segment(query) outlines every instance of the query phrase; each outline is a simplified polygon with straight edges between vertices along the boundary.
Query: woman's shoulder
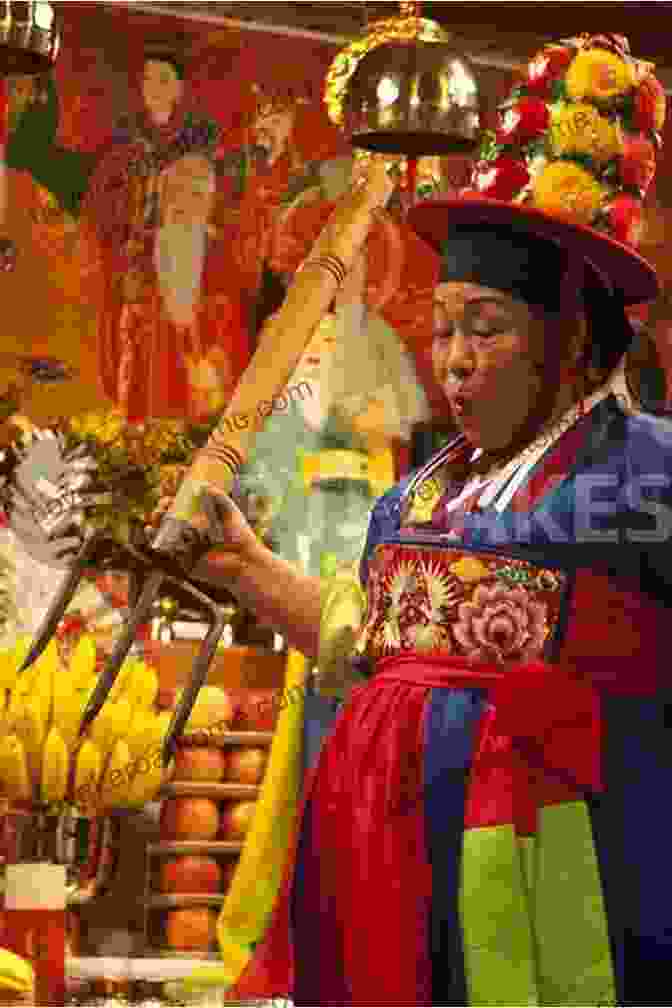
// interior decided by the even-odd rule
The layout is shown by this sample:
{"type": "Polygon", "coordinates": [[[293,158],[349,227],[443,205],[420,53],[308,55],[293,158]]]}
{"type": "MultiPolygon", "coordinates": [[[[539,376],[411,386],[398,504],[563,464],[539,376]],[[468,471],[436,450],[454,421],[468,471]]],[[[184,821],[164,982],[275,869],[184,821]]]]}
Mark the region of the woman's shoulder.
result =
{"type": "Polygon", "coordinates": [[[372,512],[372,517],[377,520],[389,520],[398,515],[407,492],[416,478],[420,470],[414,470],[399,481],[385,493],[377,499],[372,512]]]}
{"type": "Polygon", "coordinates": [[[625,419],[624,434],[624,448],[628,458],[637,463],[638,467],[655,463],[659,470],[666,471],[672,467],[672,418],[643,412],[630,413],[625,419]]]}

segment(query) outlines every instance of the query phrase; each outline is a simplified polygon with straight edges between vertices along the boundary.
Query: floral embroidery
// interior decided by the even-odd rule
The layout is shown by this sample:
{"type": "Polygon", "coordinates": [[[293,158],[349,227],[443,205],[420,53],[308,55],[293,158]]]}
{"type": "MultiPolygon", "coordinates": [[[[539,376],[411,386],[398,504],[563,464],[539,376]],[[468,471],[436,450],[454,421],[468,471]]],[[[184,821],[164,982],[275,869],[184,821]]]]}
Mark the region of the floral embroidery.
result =
{"type": "Polygon", "coordinates": [[[468,584],[479,582],[489,575],[491,569],[474,556],[467,556],[462,559],[451,566],[450,571],[455,577],[468,584]]]}
{"type": "Polygon", "coordinates": [[[453,628],[454,636],[466,656],[478,661],[495,661],[499,663],[513,659],[529,661],[540,658],[548,631],[547,617],[548,609],[546,605],[536,601],[524,587],[508,588],[503,584],[490,587],[483,585],[476,589],[472,602],[465,603],[458,608],[458,621],[453,628]]]}
{"type": "Polygon", "coordinates": [[[442,548],[383,545],[375,550],[370,567],[367,619],[355,647],[355,653],[375,660],[403,653],[444,654],[499,664],[543,659],[545,645],[557,626],[561,602],[567,581],[565,574],[499,555],[470,553],[459,547],[442,548]]]}

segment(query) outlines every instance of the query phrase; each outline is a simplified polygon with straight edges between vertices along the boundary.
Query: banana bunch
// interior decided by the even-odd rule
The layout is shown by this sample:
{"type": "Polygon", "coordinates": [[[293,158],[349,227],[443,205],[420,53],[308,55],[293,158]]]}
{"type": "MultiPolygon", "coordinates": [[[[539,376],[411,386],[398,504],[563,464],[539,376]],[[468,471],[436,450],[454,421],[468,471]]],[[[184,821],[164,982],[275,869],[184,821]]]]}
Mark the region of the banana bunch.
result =
{"type": "Polygon", "coordinates": [[[36,663],[19,677],[18,672],[31,642],[26,638],[19,640],[12,652],[0,655],[0,791],[10,800],[53,806],[65,802],[94,817],[119,807],[140,807],[155,796],[165,782],[167,774],[161,759],[161,749],[171,721],[170,714],[156,714],[155,707],[159,684],[154,669],[138,659],[127,659],[108,699],[83,739],[78,735],[81,719],[97,682],[97,656],[94,638],[83,636],[66,667],[62,665],[56,644],[53,640],[36,663]]]}
{"type": "Polygon", "coordinates": [[[0,996],[7,992],[18,995],[27,995],[34,994],[35,982],[33,966],[27,961],[4,948],[0,948],[0,996]]]}

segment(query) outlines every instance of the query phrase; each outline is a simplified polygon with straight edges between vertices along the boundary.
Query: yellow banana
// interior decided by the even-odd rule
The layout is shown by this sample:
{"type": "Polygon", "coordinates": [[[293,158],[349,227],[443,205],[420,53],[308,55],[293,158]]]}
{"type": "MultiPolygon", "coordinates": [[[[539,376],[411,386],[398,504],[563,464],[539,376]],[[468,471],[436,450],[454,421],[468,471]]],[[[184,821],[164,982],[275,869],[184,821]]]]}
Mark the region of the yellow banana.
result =
{"type": "Polygon", "coordinates": [[[172,712],[164,712],[158,715],[151,715],[146,725],[143,750],[140,755],[134,757],[132,778],[129,786],[128,801],[129,807],[139,807],[156,798],[165,784],[169,781],[172,775],[174,761],[165,769],[162,764],[163,745],[172,720],[172,712]]]}
{"type": "Polygon", "coordinates": [[[137,661],[134,675],[127,689],[127,696],[133,707],[145,710],[151,710],[155,704],[159,689],[159,683],[157,675],[154,669],[142,661],[137,661]]]}
{"type": "Polygon", "coordinates": [[[67,746],[71,751],[76,747],[79,736],[79,729],[83,714],[95,684],[90,682],[73,688],[64,676],[63,681],[56,686],[54,694],[53,715],[53,724],[57,726],[67,746]]]}
{"type": "Polygon", "coordinates": [[[31,696],[40,695],[46,718],[50,719],[54,685],[56,678],[63,674],[56,641],[52,638],[42,654],[35,663],[36,676],[31,691],[31,696]]]}
{"type": "Polygon", "coordinates": [[[13,649],[5,656],[7,660],[7,675],[13,674],[13,680],[9,685],[13,688],[18,678],[18,671],[26,657],[32,644],[31,639],[28,635],[22,635],[16,639],[13,649]]]}
{"type": "Polygon", "coordinates": [[[135,759],[145,754],[148,746],[148,741],[151,737],[151,733],[154,731],[155,715],[143,709],[136,709],[133,716],[126,741],[127,741],[132,757],[135,759]]]}
{"type": "Polygon", "coordinates": [[[135,670],[137,663],[137,659],[129,658],[123,664],[120,670],[117,678],[108,696],[108,701],[114,703],[125,698],[135,675],[135,670]]]}
{"type": "Polygon", "coordinates": [[[68,787],[69,771],[69,755],[67,746],[57,727],[54,725],[50,730],[45,743],[43,752],[41,782],[41,799],[46,803],[62,802],[66,796],[68,787]]]}
{"type": "Polygon", "coordinates": [[[69,681],[75,689],[83,686],[96,677],[97,648],[94,639],[89,635],[83,635],[78,642],[70,658],[69,665],[69,681]]]}
{"type": "Polygon", "coordinates": [[[146,752],[151,754],[162,750],[169,729],[172,722],[172,712],[166,711],[152,717],[151,722],[148,726],[146,752]]]}
{"type": "Polygon", "coordinates": [[[34,991],[35,979],[33,966],[26,960],[3,948],[0,952],[0,989],[18,993],[30,993],[34,991]]]}
{"type": "Polygon", "coordinates": [[[39,782],[42,765],[42,752],[47,733],[48,712],[45,708],[45,700],[43,695],[37,693],[23,700],[23,709],[17,721],[15,730],[23,743],[29,770],[35,783],[39,782]]]}
{"type": "Polygon", "coordinates": [[[100,809],[106,811],[116,807],[124,807],[127,803],[128,792],[133,769],[130,751],[126,742],[122,739],[118,739],[115,743],[101,782],[99,794],[100,809]]]}
{"type": "Polygon", "coordinates": [[[0,652],[0,689],[6,690],[15,688],[19,666],[15,659],[14,650],[0,652]]]}
{"type": "Polygon", "coordinates": [[[14,735],[8,735],[0,738],[0,784],[5,795],[12,800],[27,801],[33,797],[31,781],[24,747],[21,739],[14,735]]]}
{"type": "Polygon", "coordinates": [[[75,758],[75,768],[73,788],[73,801],[80,811],[86,814],[95,809],[100,782],[103,771],[103,758],[97,746],[90,739],[84,738],[75,758]]]}
{"type": "Polygon", "coordinates": [[[17,678],[10,699],[10,708],[13,700],[21,704],[25,698],[35,695],[37,688],[37,682],[39,675],[39,669],[36,670],[36,666],[32,666],[27,671],[17,678]]]}
{"type": "Polygon", "coordinates": [[[113,702],[108,699],[91,726],[91,737],[105,757],[111,753],[117,740],[126,737],[129,731],[132,717],[132,709],[128,701],[123,699],[113,702]]]}
{"type": "Polygon", "coordinates": [[[127,807],[137,808],[156,798],[165,784],[168,775],[162,764],[160,751],[154,749],[134,762],[134,772],[131,777],[126,798],[127,807]]]}

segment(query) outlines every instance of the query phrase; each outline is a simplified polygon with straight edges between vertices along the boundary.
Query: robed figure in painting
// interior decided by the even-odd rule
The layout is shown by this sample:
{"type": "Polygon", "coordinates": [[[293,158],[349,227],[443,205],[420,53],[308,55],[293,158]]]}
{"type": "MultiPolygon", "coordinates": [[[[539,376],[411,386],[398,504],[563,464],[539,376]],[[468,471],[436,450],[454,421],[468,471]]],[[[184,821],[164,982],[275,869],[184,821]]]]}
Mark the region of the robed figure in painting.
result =
{"type": "Polygon", "coordinates": [[[104,391],[133,423],[168,416],[199,419],[224,406],[249,358],[247,330],[240,305],[240,286],[228,242],[220,239],[215,225],[217,186],[213,157],[219,135],[215,124],[198,118],[190,111],[184,89],[184,67],[171,54],[147,53],[142,84],[143,114],[118,130],[113,145],[101,160],[84,203],[80,237],[81,255],[99,311],[98,336],[100,377],[104,391]]]}

